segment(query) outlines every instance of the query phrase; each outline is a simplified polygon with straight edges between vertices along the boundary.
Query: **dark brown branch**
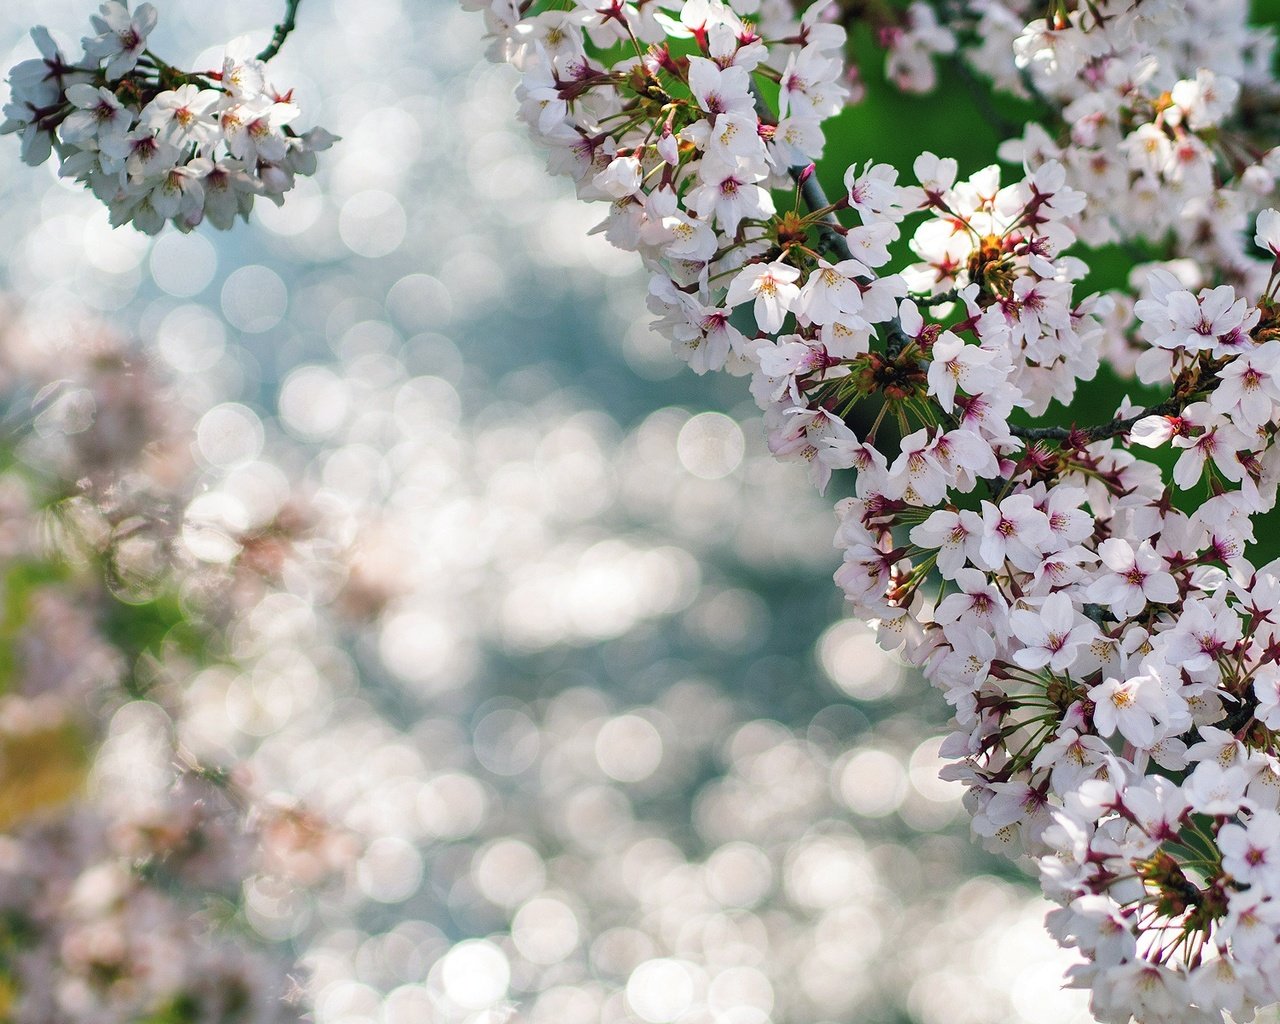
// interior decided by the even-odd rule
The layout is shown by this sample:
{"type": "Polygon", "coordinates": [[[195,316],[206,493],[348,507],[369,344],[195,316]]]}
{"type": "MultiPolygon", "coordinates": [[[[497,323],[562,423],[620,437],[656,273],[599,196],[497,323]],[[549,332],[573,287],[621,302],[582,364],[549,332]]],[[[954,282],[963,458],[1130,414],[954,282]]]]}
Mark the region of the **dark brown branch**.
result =
{"type": "MultiPolygon", "coordinates": [[[[841,261],[854,258],[843,233],[844,229],[833,211],[828,211],[819,221],[818,226],[829,244],[841,261]]],[[[831,206],[814,170],[803,180],[800,186],[801,197],[811,212],[831,206]]],[[[800,181],[808,168],[800,167],[793,167],[788,170],[794,180],[800,181]]]]}
{"type": "Polygon", "coordinates": [[[1029,441],[1046,440],[1068,442],[1075,447],[1082,447],[1097,441],[1125,434],[1141,420],[1151,416],[1171,416],[1180,413],[1190,399],[1173,397],[1123,419],[1119,419],[1085,428],[1052,426],[1040,427],[1028,427],[1011,424],[1009,428],[1013,435],[1029,441]]]}
{"type": "Polygon", "coordinates": [[[257,59],[264,62],[270,61],[276,56],[289,36],[296,29],[296,16],[301,0],[286,0],[287,5],[284,18],[275,28],[273,35],[267,47],[257,55],[257,59]]]}

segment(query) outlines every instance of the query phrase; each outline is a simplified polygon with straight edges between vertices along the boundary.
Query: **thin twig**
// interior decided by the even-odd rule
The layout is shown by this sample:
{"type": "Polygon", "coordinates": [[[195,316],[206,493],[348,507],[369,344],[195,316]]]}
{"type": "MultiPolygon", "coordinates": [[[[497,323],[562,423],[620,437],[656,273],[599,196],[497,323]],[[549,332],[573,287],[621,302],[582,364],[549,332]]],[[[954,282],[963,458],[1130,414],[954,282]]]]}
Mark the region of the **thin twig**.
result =
{"type": "Polygon", "coordinates": [[[256,58],[260,61],[267,62],[274,58],[279,52],[287,38],[296,29],[296,16],[301,0],[286,0],[286,11],[283,20],[276,26],[269,44],[256,58]]]}

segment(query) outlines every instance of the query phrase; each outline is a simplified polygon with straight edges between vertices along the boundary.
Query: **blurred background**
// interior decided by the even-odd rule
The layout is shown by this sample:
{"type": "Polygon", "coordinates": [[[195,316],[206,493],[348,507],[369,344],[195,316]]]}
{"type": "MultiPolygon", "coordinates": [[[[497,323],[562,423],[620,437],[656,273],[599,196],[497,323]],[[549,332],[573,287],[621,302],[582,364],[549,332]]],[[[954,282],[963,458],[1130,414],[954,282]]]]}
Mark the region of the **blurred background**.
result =
{"type": "MultiPolygon", "coordinates": [[[[257,791],[313,808],[345,838],[336,878],[316,886],[249,881],[236,917],[260,938],[287,945],[319,1024],[412,1024],[441,1021],[987,1024],[1087,1022],[1084,995],[1060,989],[1069,958],[1043,931],[1044,904],[1021,875],[971,842],[957,787],[935,777],[947,708],[922,680],[879,651],[867,626],[841,617],[830,501],[817,498],[800,468],[772,462],[742,381],[693,377],[646,328],[645,281],[632,259],[588,232],[598,217],[548,175],[514,119],[513,73],[485,62],[481,19],[444,0],[303,0],[298,28],[270,69],[273,85],[295,88],[304,128],[320,123],[343,138],[279,210],[260,201],[249,226],[154,238],[108,227],[106,209],[46,167],[22,167],[14,139],[0,139],[0,269],[31,336],[73,345],[87,321],[138,340],[130,359],[172,382],[163,399],[182,421],[170,438],[194,461],[194,495],[182,518],[188,554],[206,567],[252,561],[266,580],[234,587],[218,664],[196,663],[168,684],[166,729],[204,762],[242,762],[257,791]]],[[[975,113],[937,115],[926,100],[887,100],[870,65],[871,100],[848,114],[824,174],[870,156],[907,164],[922,138],[972,171],[991,160],[997,135],[975,113]],[[918,125],[906,140],[889,129],[906,111],[918,125]]],[[[216,67],[225,41],[246,32],[261,46],[284,7],[274,0],[163,0],[152,49],[180,67],[216,67]]],[[[6,67],[36,53],[26,33],[36,18],[72,47],[87,30],[89,2],[47,0],[0,10],[6,67]]],[[[160,657],[175,642],[163,595],[123,582],[128,658],[160,657]]],[[[134,702],[114,707],[89,792],[128,775],[128,757],[154,722],[134,702]]],[[[19,758],[0,759],[10,790],[34,777],[19,758]]],[[[20,831],[32,811],[0,818],[20,831]]]]}

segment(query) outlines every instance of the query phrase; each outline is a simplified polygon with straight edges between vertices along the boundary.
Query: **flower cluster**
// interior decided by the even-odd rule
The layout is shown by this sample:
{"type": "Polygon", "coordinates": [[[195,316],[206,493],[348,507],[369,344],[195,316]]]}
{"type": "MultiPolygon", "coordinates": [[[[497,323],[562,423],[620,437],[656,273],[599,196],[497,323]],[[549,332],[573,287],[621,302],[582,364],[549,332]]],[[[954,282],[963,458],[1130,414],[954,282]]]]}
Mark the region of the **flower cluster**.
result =
{"type": "Polygon", "coordinates": [[[1091,197],[1074,225],[1081,240],[1093,245],[1138,238],[1157,246],[1172,231],[1184,254],[1237,273],[1247,265],[1242,244],[1248,208],[1274,189],[1280,161],[1256,136],[1274,133],[1278,94],[1272,70],[1276,40],[1271,32],[1248,24],[1248,5],[1234,1],[1051,3],[1049,10],[1016,0],[949,4],[943,19],[923,1],[898,10],[886,4],[865,3],[845,21],[868,29],[885,50],[887,74],[901,89],[926,93],[937,85],[937,58],[945,58],[1030,103],[1028,121],[1000,150],[1005,159],[1037,165],[1052,158],[1066,166],[1069,183],[1091,197]]]}
{"type": "Polygon", "coordinates": [[[165,64],[146,47],[157,20],[156,8],[145,2],[132,11],[117,0],[108,0],[92,19],[94,34],[83,39],[83,53],[74,61],[65,56],[44,27],[31,31],[41,56],[16,65],[10,72],[11,97],[0,132],[20,134],[24,162],[39,166],[56,151],[62,176],[80,182],[108,207],[113,226],[129,223],[147,234],[157,234],[167,221],[186,232],[205,221],[228,230],[238,217],[247,218],[258,195],[280,204],[298,176],[315,174],[317,153],[329,148],[336,139],[320,127],[300,134],[291,127],[301,113],[291,90],[282,93],[268,83],[265,61],[250,54],[243,39],[229,45],[221,69],[187,73],[165,64]]]}
{"type": "MultiPolygon", "coordinates": [[[[1108,1022],[1248,1019],[1257,1006],[1280,1000],[1280,617],[1280,564],[1252,565],[1253,517],[1274,507],[1280,472],[1274,425],[1280,409],[1280,214],[1266,209],[1256,219],[1257,260],[1244,233],[1280,153],[1233,151],[1243,95],[1275,95],[1263,71],[1271,39],[1246,26],[1244,4],[1212,4],[1218,36],[1171,3],[1055,4],[1051,22],[1028,22],[1017,4],[979,4],[982,47],[1009,52],[987,70],[1052,108],[1061,137],[1036,128],[1003,152],[1024,160],[1023,175],[1007,185],[994,165],[960,181],[955,160],[923,153],[905,186],[891,166],[850,166],[835,201],[825,198],[811,161],[823,152],[823,124],[845,100],[842,31],[821,2],[797,17],[782,5],[693,0],[652,5],[583,0],[566,12],[494,1],[480,6],[495,40],[493,54],[520,70],[520,114],[583,199],[609,204],[599,231],[644,259],[659,329],[694,369],[748,375],[775,455],[805,463],[820,490],[837,470],[855,469],[854,495],[838,503],[839,582],[857,616],[878,623],[882,643],[923,668],[956,712],[946,776],[964,781],[975,830],[991,848],[1036,860],[1045,891],[1063,905],[1050,922],[1056,938],[1086,955],[1074,980],[1092,989],[1094,1013],[1108,1022]],[[1025,425],[1071,399],[1108,353],[1132,352],[1140,380],[1164,387],[1165,399],[1092,427],[1025,425]],[[1168,239],[1168,262],[1135,268],[1141,296],[1075,294],[1088,265],[1065,252],[1077,240],[1168,239]],[[891,249],[910,220],[912,263],[890,274],[891,249]],[[1170,448],[1171,473],[1140,454],[1170,448]],[[1232,59],[1223,38],[1251,44],[1232,59]]],[[[890,74],[912,88],[929,87],[931,57],[956,48],[924,4],[912,5],[906,31],[885,34],[890,74]]]]}
{"type": "Polygon", "coordinates": [[[1030,21],[1022,28],[1003,61],[1003,79],[1017,77],[1050,113],[1006,145],[1005,156],[1034,163],[1053,158],[1067,166],[1070,182],[1091,196],[1078,224],[1080,238],[1093,245],[1135,238],[1156,246],[1173,234],[1180,254],[1238,281],[1248,270],[1245,229],[1249,212],[1275,189],[1280,156],[1258,140],[1275,132],[1268,120],[1280,97],[1271,70],[1276,43],[1271,33],[1249,26],[1245,4],[1195,1],[1179,13],[1172,6],[1112,4],[1107,11],[1081,9],[1055,19],[1030,21]]]}

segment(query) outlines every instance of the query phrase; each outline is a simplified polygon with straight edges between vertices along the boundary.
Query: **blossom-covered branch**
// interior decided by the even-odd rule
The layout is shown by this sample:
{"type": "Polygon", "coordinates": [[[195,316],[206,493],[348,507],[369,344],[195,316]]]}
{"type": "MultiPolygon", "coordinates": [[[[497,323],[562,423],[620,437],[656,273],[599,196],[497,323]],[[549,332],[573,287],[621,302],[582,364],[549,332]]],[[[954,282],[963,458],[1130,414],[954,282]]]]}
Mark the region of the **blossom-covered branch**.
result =
{"type": "Polygon", "coordinates": [[[109,207],[113,226],[128,223],[149,234],[158,233],[167,221],[185,232],[206,221],[226,230],[239,218],[247,219],[257,196],[280,204],[298,176],[314,174],[317,155],[336,140],[320,127],[300,134],[291,127],[301,114],[291,90],[281,92],[269,84],[264,61],[275,55],[293,28],[299,0],[291,0],[268,48],[253,58],[244,39],[230,43],[220,70],[185,72],[170,66],[146,47],[159,15],[153,5],[145,2],[132,11],[117,0],[108,0],[91,20],[95,34],[83,39],[84,52],[73,61],[61,52],[45,28],[32,29],[41,57],[20,63],[10,71],[11,96],[0,132],[20,134],[23,160],[34,167],[57,153],[60,176],[79,181],[109,207]]]}
{"type": "MultiPolygon", "coordinates": [[[[1149,417],[1174,416],[1189,403],[1189,399],[1175,396],[1128,416],[1087,427],[1029,426],[1011,423],[1008,428],[1013,436],[1028,441],[1050,440],[1067,443],[1076,448],[1083,448],[1096,441],[1128,434],[1131,428],[1149,417]]],[[[819,216],[818,224],[824,228],[824,242],[840,260],[853,259],[844,237],[844,230],[834,212],[835,206],[827,196],[816,176],[814,165],[804,167],[791,167],[788,172],[798,184],[799,193],[809,211],[819,216]]],[[[952,290],[941,295],[917,298],[917,304],[926,308],[936,305],[946,305],[959,300],[960,295],[952,290]]],[[[756,107],[762,118],[762,123],[777,123],[757,94],[756,107]]]]}
{"type": "Polygon", "coordinates": [[[955,159],[923,152],[904,186],[895,168],[868,163],[844,171],[844,194],[829,202],[814,174],[830,119],[850,97],[842,29],[822,2],[799,13],[778,2],[579,0],[573,9],[468,0],[487,17],[495,55],[521,72],[520,114],[583,199],[608,203],[599,231],[644,260],[657,327],[693,369],[749,375],[773,454],[806,465],[820,490],[836,472],[854,469],[853,496],[838,504],[839,583],[855,615],[878,624],[882,642],[922,668],[956,712],[946,775],[965,782],[975,830],[991,848],[1036,861],[1044,890],[1063,905],[1050,922],[1056,937],[1085,954],[1075,981],[1092,989],[1095,1014],[1116,1024],[1241,1018],[1280,996],[1280,757],[1279,566],[1249,562],[1253,517],[1274,507],[1279,480],[1280,344],[1275,310],[1280,214],[1269,210],[1280,154],[1241,134],[1241,97],[1273,95],[1271,36],[1248,25],[1246,3],[1091,0],[1034,19],[1019,2],[853,6],[846,12],[875,21],[890,78],[907,90],[931,89],[936,59],[959,55],[1002,90],[1037,99],[1047,115],[999,150],[1023,169],[1010,184],[994,164],[962,180],[955,159]],[[1035,423],[1094,377],[1103,360],[1172,396],[1139,412],[1126,403],[1108,423],[1077,429],[1035,423]],[[1069,250],[1077,243],[1154,242],[1177,259],[1133,267],[1134,293],[1076,295],[1089,266],[1069,250]],[[911,261],[891,272],[891,248],[911,221],[911,261]],[[1144,447],[1175,450],[1172,473],[1138,457],[1144,447]],[[759,99],[776,96],[777,118],[759,99]]]}

